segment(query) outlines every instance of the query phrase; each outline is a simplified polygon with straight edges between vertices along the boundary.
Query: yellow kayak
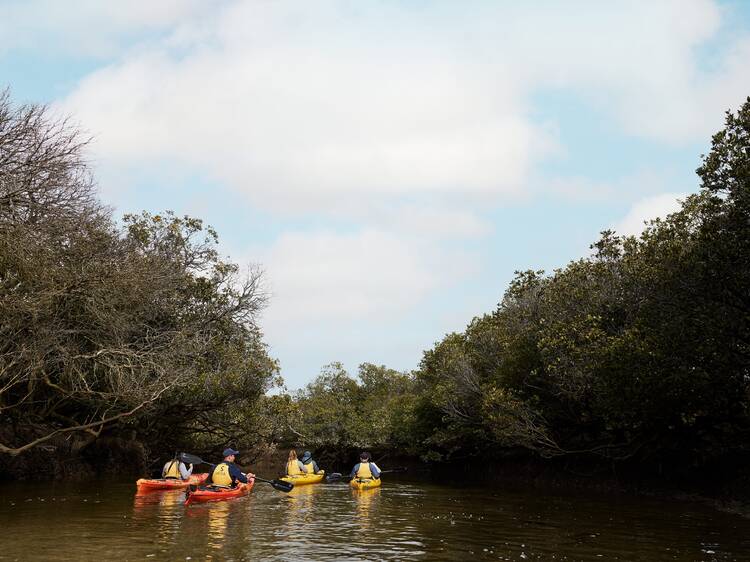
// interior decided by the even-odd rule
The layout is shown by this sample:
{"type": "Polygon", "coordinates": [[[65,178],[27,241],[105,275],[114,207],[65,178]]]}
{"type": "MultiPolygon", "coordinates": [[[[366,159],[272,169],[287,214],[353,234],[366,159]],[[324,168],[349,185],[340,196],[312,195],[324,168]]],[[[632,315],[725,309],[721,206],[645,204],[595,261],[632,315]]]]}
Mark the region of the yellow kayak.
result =
{"type": "Polygon", "coordinates": [[[296,475],[292,476],[288,475],[281,478],[282,481],[288,482],[293,484],[296,486],[310,484],[320,483],[324,479],[325,475],[325,471],[321,471],[316,474],[312,474],[296,475]]]}
{"type": "Polygon", "coordinates": [[[351,486],[356,489],[361,490],[376,488],[381,486],[382,482],[380,478],[374,479],[365,479],[353,478],[350,482],[351,486]]]}

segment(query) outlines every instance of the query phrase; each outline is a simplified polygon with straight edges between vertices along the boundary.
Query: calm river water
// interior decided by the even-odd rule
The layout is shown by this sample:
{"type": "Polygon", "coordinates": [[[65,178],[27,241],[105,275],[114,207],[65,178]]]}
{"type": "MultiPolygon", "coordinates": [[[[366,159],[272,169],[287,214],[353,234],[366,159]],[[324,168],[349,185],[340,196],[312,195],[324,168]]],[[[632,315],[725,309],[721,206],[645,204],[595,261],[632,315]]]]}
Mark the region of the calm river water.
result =
{"type": "Polygon", "coordinates": [[[249,496],[229,501],[183,507],[184,492],[172,491],[136,496],[134,483],[51,484],[36,487],[29,484],[0,484],[0,560],[585,560],[750,560],[750,519],[711,510],[703,504],[628,497],[533,491],[484,490],[392,481],[375,490],[356,492],[343,483],[300,486],[287,495],[259,482],[249,496]]]}

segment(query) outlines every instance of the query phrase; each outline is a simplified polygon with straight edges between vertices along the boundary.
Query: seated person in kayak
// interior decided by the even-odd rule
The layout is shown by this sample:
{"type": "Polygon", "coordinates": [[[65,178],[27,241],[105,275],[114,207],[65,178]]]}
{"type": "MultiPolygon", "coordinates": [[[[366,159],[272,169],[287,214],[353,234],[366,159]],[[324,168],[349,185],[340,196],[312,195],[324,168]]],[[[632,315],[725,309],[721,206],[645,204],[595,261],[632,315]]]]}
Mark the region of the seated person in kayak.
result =
{"type": "Polygon", "coordinates": [[[303,471],[307,474],[318,474],[320,471],[319,467],[313,459],[310,451],[305,451],[302,456],[300,460],[303,466],[303,471]]]}
{"type": "Polygon", "coordinates": [[[172,460],[168,461],[164,466],[162,472],[162,479],[175,479],[188,480],[192,474],[193,468],[193,464],[189,464],[189,468],[175,456],[172,460]]]}
{"type": "Polygon", "coordinates": [[[301,476],[308,473],[307,472],[302,462],[298,460],[296,450],[292,449],[289,453],[286,468],[286,472],[288,477],[301,476]]]}
{"type": "Polygon", "coordinates": [[[234,462],[239,452],[230,448],[223,450],[223,461],[214,467],[207,480],[207,484],[213,484],[217,486],[228,487],[235,487],[238,482],[244,483],[248,483],[248,476],[254,477],[253,474],[244,475],[234,462]]]}
{"type": "Polygon", "coordinates": [[[370,461],[370,453],[366,452],[362,452],[360,455],[360,462],[355,465],[351,472],[350,477],[362,480],[367,479],[379,479],[381,471],[375,463],[370,461]]]}

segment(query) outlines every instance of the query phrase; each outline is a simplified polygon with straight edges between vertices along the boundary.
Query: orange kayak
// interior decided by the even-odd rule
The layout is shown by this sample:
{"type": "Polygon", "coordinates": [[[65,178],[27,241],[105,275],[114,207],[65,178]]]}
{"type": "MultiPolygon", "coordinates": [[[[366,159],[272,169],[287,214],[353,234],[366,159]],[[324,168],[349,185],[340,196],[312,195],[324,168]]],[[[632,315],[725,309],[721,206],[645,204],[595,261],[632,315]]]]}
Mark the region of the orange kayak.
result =
{"type": "Polygon", "coordinates": [[[178,479],[141,479],[137,480],[136,484],[139,491],[178,489],[183,489],[187,487],[191,484],[199,484],[206,480],[208,473],[198,473],[190,476],[189,480],[186,481],[178,479]]]}
{"type": "Polygon", "coordinates": [[[185,506],[193,502],[201,502],[220,501],[243,496],[251,490],[254,484],[254,478],[248,478],[248,484],[240,483],[234,488],[221,488],[210,485],[204,487],[202,486],[194,490],[188,488],[186,495],[185,506]]]}

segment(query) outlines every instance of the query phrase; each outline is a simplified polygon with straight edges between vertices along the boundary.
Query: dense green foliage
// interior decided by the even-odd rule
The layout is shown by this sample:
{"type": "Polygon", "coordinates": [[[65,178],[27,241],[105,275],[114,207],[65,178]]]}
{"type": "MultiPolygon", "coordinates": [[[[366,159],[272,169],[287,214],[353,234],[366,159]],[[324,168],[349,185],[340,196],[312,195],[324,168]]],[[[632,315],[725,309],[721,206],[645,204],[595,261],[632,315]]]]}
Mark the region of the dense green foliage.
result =
{"type": "Polygon", "coordinates": [[[101,436],[126,435],[159,450],[209,434],[215,449],[247,436],[250,443],[263,439],[252,433],[248,418],[272,383],[278,367],[268,356],[254,319],[265,303],[258,270],[240,274],[238,267],[219,258],[216,233],[194,218],[142,213],[117,222],[99,202],[82,153],[85,147],[78,132],[50,118],[43,106],[12,106],[7,94],[0,96],[0,372],[0,452],[5,459],[38,447],[72,456],[101,436]]]}
{"type": "Polygon", "coordinates": [[[384,367],[367,364],[360,365],[357,379],[352,378],[338,362],[323,368],[321,374],[303,390],[295,396],[295,413],[289,422],[296,441],[306,446],[344,451],[355,448],[395,448],[402,451],[415,452],[409,431],[413,424],[412,418],[415,402],[412,377],[384,367]]]}
{"type": "Polygon", "coordinates": [[[548,275],[538,271],[519,272],[496,310],[473,321],[463,333],[451,333],[425,354],[419,369],[410,377],[379,367],[377,384],[367,382],[372,366],[363,366],[360,385],[336,368],[327,370],[305,390],[300,400],[309,444],[338,444],[417,451],[429,459],[447,459],[495,450],[521,449],[546,457],[581,454],[648,463],[672,462],[694,466],[750,449],[750,204],[750,98],[736,115],[728,114],[725,129],[713,137],[712,148],[697,171],[701,181],[701,192],[686,199],[678,213],[651,223],[640,237],[620,237],[608,230],[592,247],[592,254],[548,275]],[[375,388],[390,389],[380,395],[375,388]]]}

